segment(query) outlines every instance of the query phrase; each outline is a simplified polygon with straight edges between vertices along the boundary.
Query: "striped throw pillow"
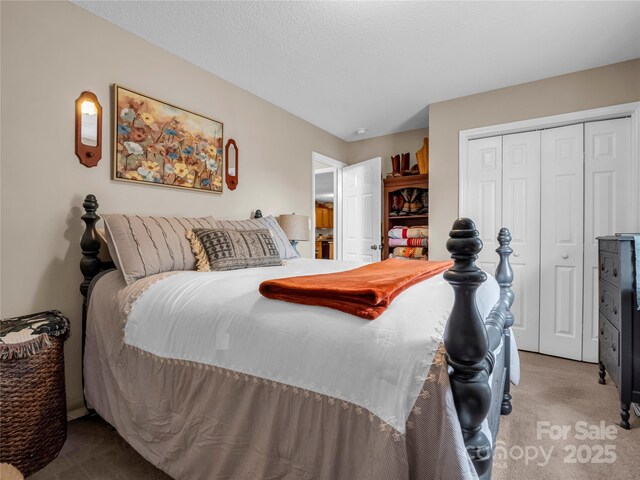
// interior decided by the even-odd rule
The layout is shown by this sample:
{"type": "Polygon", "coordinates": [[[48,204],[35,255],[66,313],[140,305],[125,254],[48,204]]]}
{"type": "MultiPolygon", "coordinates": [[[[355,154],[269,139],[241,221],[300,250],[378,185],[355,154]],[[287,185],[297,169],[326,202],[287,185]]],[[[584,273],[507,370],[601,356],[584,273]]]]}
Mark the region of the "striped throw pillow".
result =
{"type": "Polygon", "coordinates": [[[187,232],[196,228],[215,228],[215,220],[211,217],[198,218],[184,217],[159,217],[115,214],[105,216],[105,228],[112,257],[117,267],[122,273],[127,284],[148,276],[168,271],[195,270],[196,266],[196,259],[192,252],[190,243],[186,236],[187,232]]]}
{"type": "Polygon", "coordinates": [[[227,229],[243,231],[265,228],[270,232],[273,237],[279,252],[281,259],[288,259],[300,257],[299,253],[292,247],[286,235],[274,217],[271,215],[265,217],[245,220],[216,220],[217,227],[227,229]]]}

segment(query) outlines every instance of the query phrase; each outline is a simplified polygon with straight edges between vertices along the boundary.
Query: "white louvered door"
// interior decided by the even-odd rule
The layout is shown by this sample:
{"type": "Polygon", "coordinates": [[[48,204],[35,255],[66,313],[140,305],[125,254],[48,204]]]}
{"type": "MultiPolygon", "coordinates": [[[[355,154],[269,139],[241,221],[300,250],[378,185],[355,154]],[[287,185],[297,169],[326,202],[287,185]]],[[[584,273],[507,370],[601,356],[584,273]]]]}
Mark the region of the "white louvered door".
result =
{"type": "Polygon", "coordinates": [[[633,198],[633,168],[631,160],[631,118],[617,119],[585,123],[585,217],[584,229],[585,233],[584,278],[583,351],[582,360],[596,363],[598,354],[598,308],[599,304],[598,269],[598,246],[595,237],[625,232],[636,232],[640,230],[637,221],[638,197],[633,198]]]}
{"type": "Polygon", "coordinates": [[[541,140],[541,189],[544,193],[541,197],[541,226],[540,353],[581,360],[582,354],[583,266],[583,188],[584,184],[583,151],[583,124],[543,130],[541,140]]]}
{"type": "Polygon", "coordinates": [[[514,274],[513,288],[515,295],[515,300],[512,309],[514,316],[513,330],[518,347],[525,350],[537,352],[539,348],[540,310],[540,219],[541,215],[540,204],[540,131],[535,131],[503,136],[502,211],[502,225],[508,227],[512,236],[511,246],[514,250],[510,260],[514,274]]]}

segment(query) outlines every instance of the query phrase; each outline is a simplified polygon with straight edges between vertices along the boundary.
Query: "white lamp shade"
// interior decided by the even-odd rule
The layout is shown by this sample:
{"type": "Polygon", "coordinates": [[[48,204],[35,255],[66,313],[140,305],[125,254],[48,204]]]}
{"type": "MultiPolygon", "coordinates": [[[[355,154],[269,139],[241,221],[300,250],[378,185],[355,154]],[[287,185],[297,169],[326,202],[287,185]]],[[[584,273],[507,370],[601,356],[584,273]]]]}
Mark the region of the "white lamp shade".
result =
{"type": "Polygon", "coordinates": [[[305,241],[309,240],[309,217],[303,215],[285,214],[286,215],[279,215],[278,222],[290,241],[305,241]]]}

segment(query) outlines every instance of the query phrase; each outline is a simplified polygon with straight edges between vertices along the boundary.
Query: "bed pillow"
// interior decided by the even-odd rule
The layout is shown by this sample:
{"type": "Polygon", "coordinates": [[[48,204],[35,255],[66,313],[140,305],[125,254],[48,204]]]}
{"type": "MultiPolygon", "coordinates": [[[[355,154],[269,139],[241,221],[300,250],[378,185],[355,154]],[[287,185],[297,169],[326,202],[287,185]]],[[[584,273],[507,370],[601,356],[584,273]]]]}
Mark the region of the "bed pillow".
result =
{"type": "Polygon", "coordinates": [[[240,230],[213,228],[209,229],[198,228],[187,232],[186,236],[190,240],[192,250],[196,258],[198,271],[225,270],[272,266],[278,266],[284,264],[274,240],[268,229],[240,230]]]}
{"type": "Polygon", "coordinates": [[[127,284],[148,276],[168,271],[185,270],[195,270],[196,260],[192,252],[190,243],[186,237],[186,232],[195,228],[211,228],[215,226],[215,220],[211,217],[198,218],[182,217],[165,217],[125,215],[118,214],[105,216],[105,228],[112,247],[111,254],[118,268],[122,273],[127,284]]]}
{"type": "Polygon", "coordinates": [[[96,229],[100,243],[100,248],[98,256],[98,259],[105,263],[109,262],[113,262],[113,259],[110,253],[113,247],[109,247],[109,241],[107,238],[106,233],[104,228],[96,228],[96,229]]]}
{"type": "Polygon", "coordinates": [[[266,217],[243,220],[216,220],[217,227],[220,228],[244,231],[265,228],[272,234],[281,258],[286,259],[297,258],[301,256],[291,245],[286,235],[274,217],[270,215],[266,217]]]}

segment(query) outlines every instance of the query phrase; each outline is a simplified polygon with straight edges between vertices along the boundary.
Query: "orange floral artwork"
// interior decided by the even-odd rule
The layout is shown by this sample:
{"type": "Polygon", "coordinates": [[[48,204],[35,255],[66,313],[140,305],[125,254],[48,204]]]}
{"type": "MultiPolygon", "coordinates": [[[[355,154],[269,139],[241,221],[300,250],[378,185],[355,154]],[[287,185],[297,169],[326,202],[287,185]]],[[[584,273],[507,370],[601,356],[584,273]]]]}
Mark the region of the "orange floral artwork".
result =
{"type": "Polygon", "coordinates": [[[114,99],[115,103],[114,126],[114,179],[193,189],[218,193],[223,192],[223,127],[222,123],[115,85],[114,99]]]}

